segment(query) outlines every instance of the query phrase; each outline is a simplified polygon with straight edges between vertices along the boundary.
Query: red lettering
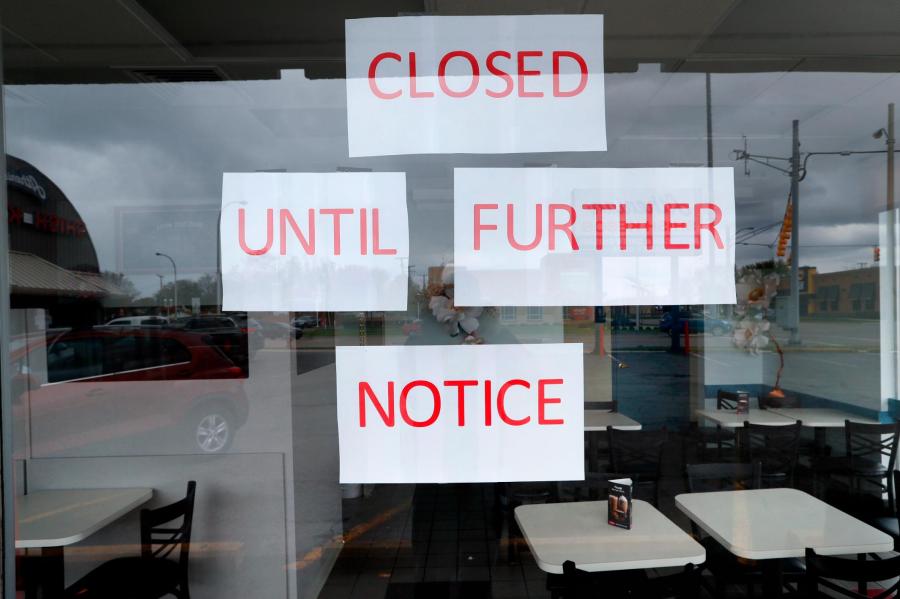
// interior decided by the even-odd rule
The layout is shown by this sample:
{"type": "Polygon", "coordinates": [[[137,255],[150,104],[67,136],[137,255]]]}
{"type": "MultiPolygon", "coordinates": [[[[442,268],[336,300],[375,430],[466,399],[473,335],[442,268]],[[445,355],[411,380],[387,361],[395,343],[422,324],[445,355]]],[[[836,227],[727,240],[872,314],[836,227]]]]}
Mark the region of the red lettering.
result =
{"type": "Polygon", "coordinates": [[[307,255],[311,255],[315,253],[315,210],[311,208],[308,211],[308,239],[304,237],[292,215],[288,209],[280,209],[280,254],[285,256],[286,250],[287,224],[293,231],[307,255]]]}
{"type": "Polygon", "coordinates": [[[482,224],[481,219],[481,210],[497,210],[499,206],[496,204],[474,204],[474,250],[481,250],[481,231],[497,230],[497,225],[482,224]]]}
{"type": "Polygon", "coordinates": [[[523,251],[534,249],[540,243],[542,236],[542,210],[543,206],[540,204],[535,204],[535,233],[534,238],[529,244],[521,244],[517,242],[514,236],[514,204],[507,204],[506,217],[507,215],[507,238],[511,246],[515,249],[523,251]]]}
{"type": "Polygon", "coordinates": [[[546,404],[561,404],[561,398],[546,397],[544,388],[548,385],[559,385],[564,384],[564,379],[540,379],[538,382],[538,425],[559,425],[564,424],[564,419],[548,419],[545,415],[546,404]]]}
{"type": "Polygon", "coordinates": [[[491,395],[492,389],[492,384],[490,380],[485,380],[484,406],[485,422],[485,426],[488,427],[492,425],[491,395]]]}
{"type": "Polygon", "coordinates": [[[485,90],[487,95],[494,98],[502,98],[511,94],[514,87],[514,83],[512,77],[506,72],[498,68],[494,64],[494,60],[498,57],[502,57],[508,60],[512,58],[509,52],[500,50],[489,53],[486,60],[486,65],[489,72],[503,80],[506,85],[503,91],[497,92],[489,89],[485,90]]]}
{"type": "Polygon", "coordinates": [[[13,207],[9,206],[8,209],[8,224],[22,224],[23,220],[24,214],[22,209],[17,207],[13,207]]]}
{"type": "Polygon", "coordinates": [[[443,384],[449,387],[457,387],[457,412],[458,426],[463,427],[465,424],[465,388],[469,386],[478,386],[478,380],[445,380],[443,384]]]}
{"type": "Polygon", "coordinates": [[[392,428],[395,424],[394,399],[394,382],[388,382],[388,408],[386,413],[384,408],[379,402],[371,386],[366,382],[360,382],[358,386],[359,416],[360,427],[366,428],[366,418],[365,397],[368,395],[385,425],[392,428]]]}
{"type": "Polygon", "coordinates": [[[549,210],[548,225],[549,247],[551,251],[555,249],[556,230],[560,230],[564,232],[568,238],[572,249],[576,250],[580,249],[574,235],[571,230],[571,226],[574,224],[576,217],[575,211],[572,206],[565,204],[549,204],[549,210]],[[564,210],[568,215],[565,223],[556,223],[556,214],[557,210],[564,210]]]}
{"type": "Polygon", "coordinates": [[[570,51],[553,51],[552,56],[553,88],[553,95],[556,97],[572,97],[578,95],[585,89],[588,79],[588,71],[587,66],[582,56],[577,53],[570,51]],[[560,76],[560,57],[571,58],[577,62],[580,72],[580,81],[577,87],[572,90],[564,91],[560,89],[559,74],[560,76]]]}
{"type": "Polygon", "coordinates": [[[672,222],[671,215],[672,210],[688,209],[690,204],[682,203],[675,204],[664,204],[664,245],[665,249],[689,249],[689,243],[671,243],[671,233],[673,229],[687,228],[687,223],[681,222],[672,222]]]}
{"type": "Polygon", "coordinates": [[[368,255],[368,237],[367,214],[366,208],[360,208],[360,247],[361,255],[368,255]]]}
{"type": "Polygon", "coordinates": [[[648,250],[653,248],[653,240],[652,217],[653,213],[652,204],[647,203],[646,206],[646,221],[643,223],[631,223],[627,222],[626,213],[626,204],[620,204],[620,250],[626,250],[626,231],[629,229],[646,229],[646,247],[648,250]]]}
{"type": "Polygon", "coordinates": [[[373,254],[378,255],[397,255],[397,249],[385,248],[380,248],[380,224],[379,209],[374,207],[373,212],[373,254]]]}
{"type": "Polygon", "coordinates": [[[266,240],[265,245],[260,249],[255,250],[250,248],[246,242],[245,219],[245,208],[239,208],[238,213],[238,235],[239,245],[242,250],[249,255],[262,255],[267,253],[271,248],[273,244],[274,214],[273,209],[270,208],[266,210],[267,227],[266,240]]]}
{"type": "Polygon", "coordinates": [[[530,383],[521,379],[513,379],[503,384],[500,389],[497,396],[497,410],[501,420],[507,424],[514,426],[521,426],[530,422],[530,415],[520,419],[509,418],[505,408],[505,395],[508,389],[513,386],[521,386],[530,389],[530,383]]]}
{"type": "Polygon", "coordinates": [[[525,59],[531,57],[539,57],[543,55],[543,51],[519,51],[517,54],[518,88],[518,97],[543,97],[543,92],[532,91],[530,92],[525,90],[525,77],[530,76],[540,75],[540,70],[525,70],[525,59]]]}
{"type": "Polygon", "coordinates": [[[418,92],[417,87],[416,60],[415,52],[409,52],[409,67],[410,89],[410,96],[413,98],[425,98],[434,96],[434,92],[428,91],[418,92]]]}
{"type": "Polygon", "coordinates": [[[439,64],[438,71],[438,81],[441,88],[444,93],[451,97],[465,97],[471,95],[478,86],[480,72],[477,60],[471,53],[461,50],[457,50],[448,53],[443,56],[439,64]],[[458,92],[451,89],[446,83],[445,79],[447,63],[455,57],[461,57],[466,59],[469,63],[472,71],[470,84],[465,90],[458,92]]]}
{"type": "Polygon", "coordinates": [[[699,203],[694,205],[694,243],[695,249],[701,248],[700,235],[700,229],[707,229],[712,235],[718,249],[724,249],[724,245],[715,227],[721,222],[723,216],[721,210],[716,204],[708,203],[699,203]],[[712,210],[715,216],[713,221],[709,223],[701,223],[701,210],[712,210]]]}
{"type": "Polygon", "coordinates": [[[368,74],[368,82],[370,89],[375,96],[382,99],[392,99],[398,97],[403,93],[399,90],[392,92],[382,92],[378,87],[376,83],[376,73],[378,64],[383,60],[389,58],[400,62],[402,59],[399,54],[392,52],[384,52],[376,56],[369,65],[368,74]]]}
{"type": "Polygon", "coordinates": [[[320,214],[329,215],[333,217],[333,237],[334,255],[336,256],[341,254],[341,232],[340,221],[341,215],[348,215],[353,213],[353,209],[349,208],[320,208],[320,214]]]}
{"type": "Polygon", "coordinates": [[[400,412],[403,419],[408,425],[419,428],[429,426],[437,420],[441,410],[441,401],[440,392],[434,384],[425,380],[414,380],[407,384],[401,392],[400,401],[400,412]],[[410,416],[408,412],[408,396],[410,391],[416,387],[425,387],[431,392],[433,401],[433,410],[431,416],[427,419],[423,421],[417,421],[410,416]]]}
{"type": "Polygon", "coordinates": [[[597,250],[603,250],[603,210],[614,210],[617,206],[613,204],[584,204],[581,209],[591,210],[595,210],[595,246],[597,250]]]}

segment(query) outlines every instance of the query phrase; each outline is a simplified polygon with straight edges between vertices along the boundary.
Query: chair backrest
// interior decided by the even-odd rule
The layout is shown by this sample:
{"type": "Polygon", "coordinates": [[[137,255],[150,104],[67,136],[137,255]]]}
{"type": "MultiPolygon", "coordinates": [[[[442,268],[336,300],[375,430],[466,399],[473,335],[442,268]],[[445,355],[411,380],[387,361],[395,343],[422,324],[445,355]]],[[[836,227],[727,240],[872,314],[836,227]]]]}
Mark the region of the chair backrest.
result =
{"type": "Polygon", "coordinates": [[[594,472],[585,472],[585,480],[561,481],[557,483],[556,499],[560,502],[605,499],[609,495],[610,480],[625,478],[631,478],[634,486],[640,482],[638,475],[607,472],[598,473],[594,472]]]}
{"type": "Polygon", "coordinates": [[[881,463],[884,457],[888,462],[886,469],[889,473],[893,469],[896,461],[898,442],[898,435],[900,435],[900,423],[871,424],[854,422],[847,419],[845,423],[845,436],[846,448],[850,469],[855,470],[854,466],[862,466],[861,462],[874,462],[881,463]]]}
{"type": "Polygon", "coordinates": [[[745,421],[741,430],[742,438],[742,446],[745,462],[761,461],[762,469],[762,477],[765,483],[770,483],[774,481],[783,481],[788,485],[792,485],[794,480],[794,472],[798,461],[802,422],[798,421],[788,425],[774,425],[756,424],[745,421]]]}
{"type": "Polygon", "coordinates": [[[608,576],[604,577],[578,569],[573,561],[568,560],[563,563],[563,587],[557,594],[563,599],[594,599],[602,597],[636,596],[642,599],[664,599],[680,597],[695,597],[699,591],[699,570],[692,564],[687,564],[682,570],[675,573],[648,578],[621,576],[608,576]]]}
{"type": "Polygon", "coordinates": [[[664,446],[668,439],[668,434],[666,430],[651,431],[641,430],[630,431],[620,430],[608,427],[611,468],[615,472],[627,473],[633,475],[641,472],[645,473],[659,470],[664,446]]]}
{"type": "Polygon", "coordinates": [[[612,400],[610,401],[596,401],[584,402],[584,410],[603,410],[611,412],[618,412],[618,400],[612,400]]]}
{"type": "Polygon", "coordinates": [[[686,466],[688,481],[688,489],[690,493],[730,490],[757,489],[761,487],[761,476],[762,466],[761,462],[757,461],[752,463],[716,463],[690,464],[686,466]]]}
{"type": "Polygon", "coordinates": [[[196,483],[189,480],[185,497],[171,504],[156,509],[144,509],[140,511],[141,533],[141,554],[144,559],[159,559],[168,558],[178,547],[179,551],[178,561],[182,575],[186,580],[191,535],[196,483]],[[172,525],[173,521],[181,519],[180,524],[172,525]]]}
{"type": "Polygon", "coordinates": [[[900,586],[900,555],[881,560],[844,559],[836,557],[820,556],[811,548],[806,548],[806,588],[808,597],[816,597],[825,596],[830,597],[841,596],[861,599],[866,598],[882,599],[895,596],[900,586]],[[885,589],[870,589],[870,593],[861,593],[833,581],[841,581],[854,583],[865,582],[881,582],[885,589]],[[827,588],[830,592],[829,594],[820,593],[819,586],[827,588]]]}
{"type": "Polygon", "coordinates": [[[734,392],[725,391],[720,389],[721,390],[717,390],[716,401],[716,409],[733,410],[737,408],[738,394],[734,392]]]}

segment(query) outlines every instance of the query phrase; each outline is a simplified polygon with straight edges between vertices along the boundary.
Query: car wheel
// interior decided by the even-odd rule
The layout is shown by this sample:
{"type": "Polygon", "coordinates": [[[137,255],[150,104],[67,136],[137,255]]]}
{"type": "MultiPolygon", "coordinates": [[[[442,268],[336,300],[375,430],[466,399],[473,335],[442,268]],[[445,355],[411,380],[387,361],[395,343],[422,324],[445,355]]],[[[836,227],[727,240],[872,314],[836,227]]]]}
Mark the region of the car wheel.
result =
{"type": "Polygon", "coordinates": [[[193,447],[204,453],[221,453],[230,447],[234,433],[233,419],[227,411],[215,405],[211,405],[205,409],[198,411],[193,420],[193,447]]]}
{"type": "Polygon", "coordinates": [[[714,327],[713,327],[712,331],[711,331],[714,336],[722,336],[725,332],[725,331],[724,327],[718,325],[714,327]]]}

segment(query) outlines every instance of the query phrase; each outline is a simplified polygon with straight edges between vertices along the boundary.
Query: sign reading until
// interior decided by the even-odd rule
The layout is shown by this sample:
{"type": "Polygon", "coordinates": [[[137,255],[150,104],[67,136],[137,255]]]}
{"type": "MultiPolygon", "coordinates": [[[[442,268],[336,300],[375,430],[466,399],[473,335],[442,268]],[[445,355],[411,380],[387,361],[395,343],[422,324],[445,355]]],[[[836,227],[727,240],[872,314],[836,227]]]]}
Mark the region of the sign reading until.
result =
{"type": "Polygon", "coordinates": [[[348,130],[350,156],[439,153],[496,153],[606,150],[602,15],[535,15],[531,16],[427,17],[371,18],[346,21],[348,130]]]}
{"type": "Polygon", "coordinates": [[[225,173],[223,180],[221,239],[223,288],[223,310],[279,311],[300,310],[345,311],[405,310],[407,305],[408,230],[405,177],[404,173],[225,173]]]}
{"type": "Polygon", "coordinates": [[[583,365],[581,344],[515,345],[400,346],[336,347],[337,399],[342,483],[385,483],[474,482],[583,479],[583,365]]]}
{"type": "Polygon", "coordinates": [[[528,169],[456,169],[454,179],[455,249],[455,301],[458,306],[510,305],[634,305],[734,303],[734,240],[735,230],[733,176],[732,168],[528,169]]]}

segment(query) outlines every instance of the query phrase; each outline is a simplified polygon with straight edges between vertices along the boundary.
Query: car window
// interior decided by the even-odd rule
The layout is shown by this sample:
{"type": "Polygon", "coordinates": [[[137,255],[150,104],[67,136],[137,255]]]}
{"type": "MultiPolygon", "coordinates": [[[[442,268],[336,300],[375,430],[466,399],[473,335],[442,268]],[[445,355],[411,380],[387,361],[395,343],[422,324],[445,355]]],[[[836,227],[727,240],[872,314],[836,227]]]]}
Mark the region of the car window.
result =
{"type": "Polygon", "coordinates": [[[131,370],[135,370],[144,367],[141,357],[137,339],[134,335],[128,335],[126,336],[116,337],[106,340],[105,354],[104,359],[104,374],[113,374],[131,370]]]}
{"type": "Polygon", "coordinates": [[[53,344],[47,354],[48,382],[60,382],[102,375],[102,348],[100,339],[86,338],[84,339],[70,339],[60,340],[53,344]]]}

